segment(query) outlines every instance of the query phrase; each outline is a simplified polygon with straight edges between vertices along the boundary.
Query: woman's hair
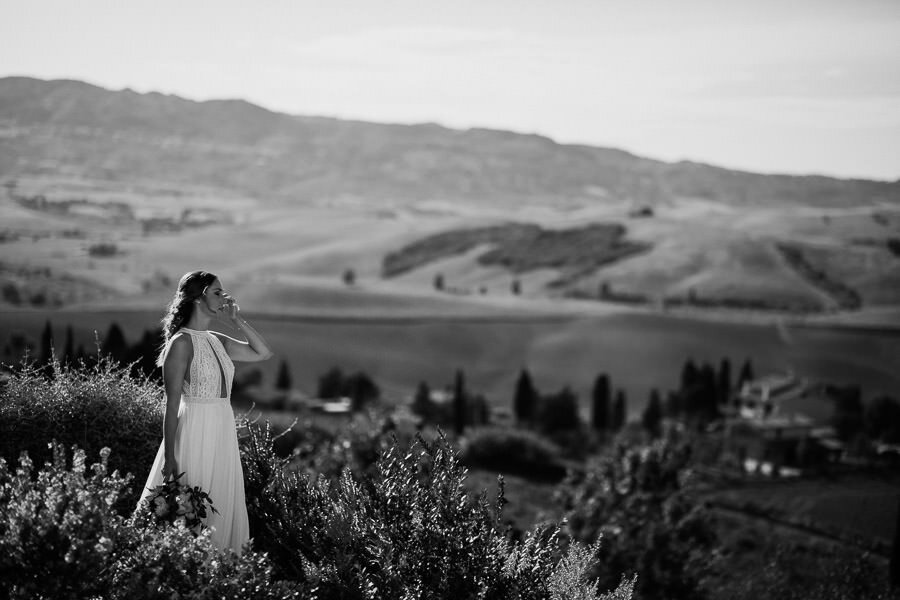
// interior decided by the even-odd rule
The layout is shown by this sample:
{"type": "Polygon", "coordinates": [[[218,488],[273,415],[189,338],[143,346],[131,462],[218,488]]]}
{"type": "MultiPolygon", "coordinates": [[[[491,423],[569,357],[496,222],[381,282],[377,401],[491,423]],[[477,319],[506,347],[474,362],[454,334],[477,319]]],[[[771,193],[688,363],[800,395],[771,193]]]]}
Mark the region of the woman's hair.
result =
{"type": "Polygon", "coordinates": [[[200,270],[187,273],[180,280],[175,295],[169,304],[165,315],[162,321],[164,340],[157,359],[157,365],[162,366],[171,338],[177,330],[190,320],[194,309],[194,301],[200,298],[207,287],[215,281],[217,276],[209,272],[200,270]]]}

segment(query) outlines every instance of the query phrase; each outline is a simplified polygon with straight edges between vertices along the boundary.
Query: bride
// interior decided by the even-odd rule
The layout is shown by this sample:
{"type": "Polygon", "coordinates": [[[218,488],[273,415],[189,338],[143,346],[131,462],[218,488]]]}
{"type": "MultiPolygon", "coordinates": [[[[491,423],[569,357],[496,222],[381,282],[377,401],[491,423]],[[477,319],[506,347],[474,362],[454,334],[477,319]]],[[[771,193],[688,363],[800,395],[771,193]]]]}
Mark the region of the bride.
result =
{"type": "Polygon", "coordinates": [[[230,402],[234,366],[232,361],[260,361],[273,356],[264,339],[240,315],[240,308],[214,274],[204,271],[193,271],[182,276],[163,322],[165,341],[157,361],[163,372],[166,401],[163,437],[139,503],[150,495],[150,490],[184,471],[183,483],[191,487],[198,486],[209,494],[218,513],[210,511],[205,521],[211,529],[211,540],[221,549],[229,548],[239,553],[250,536],[234,415],[230,402]],[[207,329],[213,318],[224,319],[244,334],[247,343],[207,329]]]}

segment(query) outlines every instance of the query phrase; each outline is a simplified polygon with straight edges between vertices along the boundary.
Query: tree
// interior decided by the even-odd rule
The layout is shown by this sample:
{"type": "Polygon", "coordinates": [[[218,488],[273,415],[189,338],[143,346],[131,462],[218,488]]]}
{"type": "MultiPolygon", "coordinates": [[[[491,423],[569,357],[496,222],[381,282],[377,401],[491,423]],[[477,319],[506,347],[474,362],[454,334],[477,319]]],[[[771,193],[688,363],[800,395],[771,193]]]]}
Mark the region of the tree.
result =
{"type": "Polygon", "coordinates": [[[834,400],[834,412],[831,418],[831,423],[834,427],[839,438],[844,441],[849,441],[863,429],[863,407],[861,397],[861,390],[858,385],[838,386],[830,385],[826,387],[826,393],[834,400]]]}
{"type": "Polygon", "coordinates": [[[342,371],[337,367],[333,367],[328,371],[319,377],[317,393],[318,398],[325,399],[331,399],[338,398],[342,395],[344,378],[342,371]]]}
{"type": "Polygon", "coordinates": [[[726,357],[720,361],[719,369],[717,375],[717,402],[722,405],[727,405],[731,397],[732,388],[731,379],[731,367],[730,360],[726,357]]]}
{"type": "Polygon", "coordinates": [[[717,387],[717,378],[715,368],[710,364],[705,362],[700,370],[700,378],[699,411],[702,421],[707,422],[714,419],[719,415],[717,387]]]}
{"type": "Polygon", "coordinates": [[[356,278],[355,271],[351,268],[349,268],[344,271],[343,276],[343,281],[345,285],[349,286],[353,286],[355,282],[356,278]]]}
{"type": "Polygon", "coordinates": [[[515,393],[513,401],[513,408],[516,419],[519,424],[531,424],[534,419],[539,396],[537,391],[534,387],[529,371],[526,369],[522,369],[516,385],[515,393]]]}
{"type": "Polygon", "coordinates": [[[40,346],[40,354],[38,358],[38,364],[41,366],[46,366],[51,363],[53,354],[53,336],[52,327],[49,319],[45,324],[41,337],[40,346]]]}
{"type": "Polygon", "coordinates": [[[737,388],[741,389],[745,383],[753,381],[755,377],[753,367],[750,359],[748,357],[743,364],[740,370],[737,383],[737,388]]]}
{"type": "Polygon", "coordinates": [[[865,433],[871,438],[880,440],[883,442],[893,444],[900,443],[900,403],[893,397],[882,395],[873,399],[865,409],[864,420],[865,433]]]}
{"type": "Polygon", "coordinates": [[[62,357],[60,359],[63,364],[67,364],[73,362],[75,357],[74,352],[73,330],[71,325],[68,325],[66,329],[66,335],[62,357]]]}
{"type": "Polygon", "coordinates": [[[898,503],[898,508],[896,512],[896,523],[891,555],[889,566],[890,580],[890,585],[893,590],[900,590],[900,503],[898,503]]]}
{"type": "Polygon", "coordinates": [[[370,377],[365,373],[360,371],[345,379],[342,386],[342,395],[351,398],[353,410],[360,410],[368,404],[377,400],[380,396],[380,389],[370,377]]]}
{"type": "Polygon", "coordinates": [[[120,364],[125,364],[128,352],[128,346],[123,333],[119,325],[115,321],[110,325],[101,347],[104,353],[120,364]]]}
{"type": "Polygon", "coordinates": [[[435,289],[439,291],[443,291],[445,286],[443,274],[439,273],[435,275],[433,283],[435,289]]]}
{"type": "Polygon", "coordinates": [[[621,579],[623,572],[638,572],[637,585],[641,598],[696,599],[706,597],[702,581],[714,571],[717,552],[712,552],[718,542],[709,511],[699,499],[690,477],[692,448],[687,443],[667,437],[639,446],[616,445],[590,461],[585,469],[578,473],[573,472],[558,489],[557,496],[565,511],[564,528],[572,539],[589,545],[602,538],[589,578],[599,579],[599,589],[613,589],[621,579]]]}
{"type": "Polygon", "coordinates": [[[642,414],[642,426],[655,438],[661,436],[662,414],[662,404],[658,390],[654,388],[651,390],[648,402],[642,414]]]}
{"type": "Polygon", "coordinates": [[[692,359],[688,359],[683,366],[680,381],[680,389],[683,391],[690,389],[698,383],[699,379],[699,370],[692,359]]]}
{"type": "Polygon", "coordinates": [[[607,431],[610,427],[610,400],[611,392],[609,376],[605,373],[597,376],[595,380],[592,392],[592,425],[594,429],[599,432],[607,431]]]}
{"type": "Polygon", "coordinates": [[[292,385],[292,379],[289,370],[289,368],[285,360],[281,360],[275,386],[279,390],[286,392],[290,390],[292,385]]]}
{"type": "Polygon", "coordinates": [[[614,431],[618,431],[622,429],[626,422],[627,418],[626,396],[624,390],[618,389],[616,393],[613,409],[612,422],[612,427],[614,431]]]}
{"type": "Polygon", "coordinates": [[[581,424],[577,397],[568,385],[557,393],[542,398],[540,404],[540,428],[547,433],[577,430],[581,424]]]}
{"type": "Polygon", "coordinates": [[[411,408],[412,412],[418,415],[427,421],[433,418],[434,405],[431,399],[431,391],[428,385],[425,381],[421,381],[418,386],[412,402],[411,408]]]}
{"type": "Polygon", "coordinates": [[[455,376],[453,402],[454,412],[454,428],[458,436],[462,435],[465,429],[467,412],[467,402],[464,375],[462,370],[457,370],[455,376]]]}

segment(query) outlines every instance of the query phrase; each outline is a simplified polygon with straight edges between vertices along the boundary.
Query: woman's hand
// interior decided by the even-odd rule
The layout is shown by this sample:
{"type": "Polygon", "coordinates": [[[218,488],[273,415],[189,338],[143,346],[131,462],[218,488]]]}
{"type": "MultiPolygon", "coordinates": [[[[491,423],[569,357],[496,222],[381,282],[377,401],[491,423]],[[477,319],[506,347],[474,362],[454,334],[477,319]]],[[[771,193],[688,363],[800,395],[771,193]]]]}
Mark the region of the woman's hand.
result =
{"type": "Polygon", "coordinates": [[[166,459],[162,470],[163,481],[166,481],[170,476],[173,478],[178,475],[178,468],[177,461],[173,458],[169,459],[166,459]]]}
{"type": "Polygon", "coordinates": [[[233,321],[237,320],[240,308],[235,299],[229,294],[225,293],[224,296],[225,300],[222,308],[222,312],[229,320],[233,321]]]}

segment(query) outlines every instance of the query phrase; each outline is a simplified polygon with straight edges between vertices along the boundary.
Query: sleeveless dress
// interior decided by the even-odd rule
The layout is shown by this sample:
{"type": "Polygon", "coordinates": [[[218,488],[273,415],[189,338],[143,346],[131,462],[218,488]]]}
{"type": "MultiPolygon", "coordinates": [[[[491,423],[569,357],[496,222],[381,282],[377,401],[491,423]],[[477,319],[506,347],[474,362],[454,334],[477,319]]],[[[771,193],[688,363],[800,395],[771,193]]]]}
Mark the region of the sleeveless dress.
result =
{"type": "MultiPolygon", "coordinates": [[[[234,415],[230,402],[234,366],[219,338],[210,332],[183,328],[178,331],[189,336],[193,347],[193,359],[190,365],[190,382],[185,381],[178,410],[178,422],[173,445],[179,472],[185,473],[181,480],[190,487],[197,486],[208,493],[218,514],[209,511],[204,523],[211,529],[211,541],[221,549],[229,548],[241,554],[243,544],[249,540],[249,525],[245,501],[244,486],[234,415]]],[[[138,505],[150,494],[151,489],[163,483],[164,441],[160,446],[138,505]]]]}

